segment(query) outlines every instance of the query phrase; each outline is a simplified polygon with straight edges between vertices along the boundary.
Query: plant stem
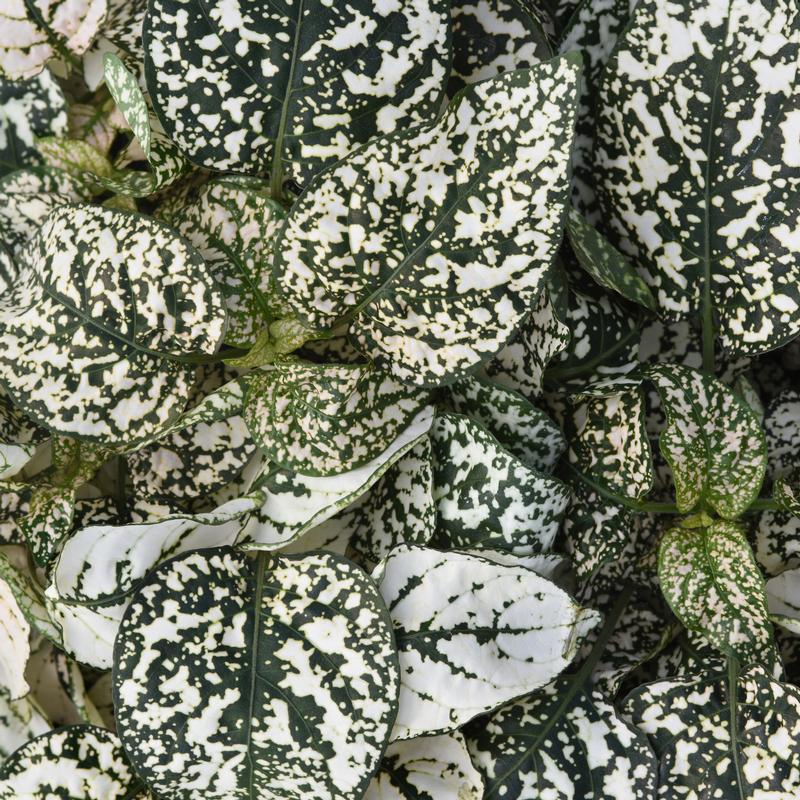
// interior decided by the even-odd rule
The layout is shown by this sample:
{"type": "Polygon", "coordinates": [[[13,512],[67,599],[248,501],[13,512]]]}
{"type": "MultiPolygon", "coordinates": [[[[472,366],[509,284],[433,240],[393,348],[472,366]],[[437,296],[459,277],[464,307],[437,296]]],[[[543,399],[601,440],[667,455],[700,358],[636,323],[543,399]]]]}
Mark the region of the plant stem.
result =
{"type": "Polygon", "coordinates": [[[734,766],[739,796],[741,800],[745,800],[743,788],[743,779],[738,748],[738,706],[737,695],[739,671],[739,663],[737,657],[730,655],[728,659],[728,684],[729,730],[731,754],[734,766]]]}

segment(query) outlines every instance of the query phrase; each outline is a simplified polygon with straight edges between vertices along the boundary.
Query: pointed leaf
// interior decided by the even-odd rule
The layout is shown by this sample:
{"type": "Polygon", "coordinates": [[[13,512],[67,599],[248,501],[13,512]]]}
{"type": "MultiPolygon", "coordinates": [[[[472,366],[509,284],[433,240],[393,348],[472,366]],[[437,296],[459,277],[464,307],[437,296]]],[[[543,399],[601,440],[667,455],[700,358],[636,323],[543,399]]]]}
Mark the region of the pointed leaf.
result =
{"type": "Polygon", "coordinates": [[[10,395],[23,411],[55,430],[107,444],[141,436],[174,418],[184,401],[193,371],[174,359],[192,355],[214,353],[222,337],[225,319],[221,296],[211,280],[199,255],[162,224],[131,214],[89,206],[67,206],[54,211],[23,254],[21,275],[0,306],[0,375],[10,395]]]}
{"type": "Polygon", "coordinates": [[[600,94],[596,157],[601,206],[621,249],[634,257],[656,294],[660,310],[673,317],[716,314],[722,346],[733,354],[757,354],[771,349],[800,334],[800,272],[795,255],[800,214],[800,160],[796,149],[800,93],[795,77],[800,50],[800,13],[793,1],[729,0],[711,14],[704,0],[665,4],[657,0],[642,0],[605,71],[600,94]]]}
{"type": "Polygon", "coordinates": [[[412,2],[336,4],[313,0],[294,6],[264,6],[253,0],[208,8],[199,0],[155,0],[149,6],[144,28],[145,62],[148,89],[166,132],[192,161],[213,170],[272,174],[274,189],[280,189],[283,171],[303,184],[323,165],[337,160],[374,135],[421,122],[437,110],[449,60],[449,5],[442,0],[421,4],[412,2]]]}
{"type": "Polygon", "coordinates": [[[727,519],[736,519],[757,496],[763,480],[766,466],[766,444],[759,420],[746,403],[717,380],[703,373],[676,365],[663,364],[651,368],[648,373],[658,391],[666,413],[667,425],[659,440],[661,452],[671,468],[676,490],[676,502],[680,511],[689,512],[698,507],[710,507],[727,519]]]}
{"type": "Polygon", "coordinates": [[[573,59],[563,58],[475,84],[456,97],[439,121],[396,136],[380,138],[317,177],[290,212],[275,267],[278,284],[300,319],[323,331],[343,320],[352,321],[351,334],[360,350],[403,382],[435,386],[497,353],[520,324],[540,290],[559,241],[567,189],[567,166],[579,70],[573,59]]]}
{"type": "Polygon", "coordinates": [[[764,582],[741,526],[731,522],[720,520],[703,527],[690,528],[676,527],[667,531],[660,544],[658,572],[662,590],[673,611],[689,630],[702,634],[719,650],[737,657],[743,664],[762,663],[773,658],[772,628],[769,621],[764,582]]]}
{"type": "Polygon", "coordinates": [[[453,730],[480,714],[548,683],[570,663],[583,636],[599,621],[596,613],[579,608],[564,591],[525,568],[500,565],[479,557],[403,545],[394,550],[376,569],[377,584],[391,615],[400,656],[401,677],[400,706],[393,736],[394,740],[453,730]]]}
{"type": "Polygon", "coordinates": [[[116,646],[114,686],[119,734],[137,769],[156,793],[176,798],[236,794],[242,797],[284,800],[317,797],[345,800],[362,795],[379,763],[396,712],[398,672],[390,621],[374,586],[366,575],[343,557],[323,553],[251,560],[229,548],[185,554],[158,567],[135,597],[123,621],[116,646]]]}

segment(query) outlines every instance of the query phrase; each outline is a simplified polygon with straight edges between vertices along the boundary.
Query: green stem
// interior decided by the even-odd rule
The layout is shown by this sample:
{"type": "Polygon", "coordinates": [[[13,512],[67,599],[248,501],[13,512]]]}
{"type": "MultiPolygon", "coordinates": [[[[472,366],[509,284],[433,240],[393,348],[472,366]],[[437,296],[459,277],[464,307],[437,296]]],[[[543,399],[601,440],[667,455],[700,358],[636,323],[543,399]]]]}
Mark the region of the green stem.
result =
{"type": "Polygon", "coordinates": [[[617,495],[605,488],[582,473],[570,464],[565,464],[567,470],[596,493],[614,503],[641,513],[653,513],[676,514],[682,513],[673,502],[639,501],[623,496],[617,495]]]}

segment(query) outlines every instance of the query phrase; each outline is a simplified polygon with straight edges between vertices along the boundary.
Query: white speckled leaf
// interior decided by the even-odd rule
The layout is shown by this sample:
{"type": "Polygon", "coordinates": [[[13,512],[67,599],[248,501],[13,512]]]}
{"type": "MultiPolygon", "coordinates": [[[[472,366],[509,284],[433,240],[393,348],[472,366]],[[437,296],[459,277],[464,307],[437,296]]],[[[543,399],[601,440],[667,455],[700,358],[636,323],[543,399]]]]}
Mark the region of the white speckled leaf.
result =
{"type": "Polygon", "coordinates": [[[656,681],[633,691],[624,702],[623,712],[642,731],[648,735],[659,759],[659,800],[684,800],[704,798],[718,798],[790,800],[800,794],[800,691],[794,686],[772,680],[763,668],[753,667],[743,673],[735,683],[735,702],[731,704],[725,676],[712,673],[656,681]]]}
{"type": "Polygon", "coordinates": [[[650,444],[645,426],[646,409],[644,396],[641,390],[637,388],[616,394],[579,398],[570,404],[564,423],[564,431],[568,442],[567,461],[571,472],[593,489],[607,492],[616,497],[625,497],[635,500],[641,499],[651,490],[653,483],[653,468],[650,444]]]}
{"type": "Polygon", "coordinates": [[[0,11],[0,75],[11,80],[19,80],[36,76],[50,59],[63,54],[80,54],[88,49],[104,18],[107,10],[107,0],[5,0],[0,11]]]}
{"type": "Polygon", "coordinates": [[[345,4],[308,0],[287,6],[242,0],[207,7],[201,0],[152,0],[144,23],[145,69],[149,91],[166,132],[193,162],[214,170],[272,174],[273,196],[280,190],[284,173],[303,184],[325,164],[335,161],[375,135],[423,121],[436,112],[447,77],[450,32],[449,3],[439,0],[423,3],[405,0],[389,3],[375,3],[358,0],[345,4]]]}
{"type": "Polygon", "coordinates": [[[176,212],[171,222],[200,252],[225,295],[229,323],[225,338],[227,343],[239,347],[247,347],[254,343],[260,330],[278,317],[284,315],[285,306],[274,285],[271,269],[278,228],[286,216],[282,206],[268,196],[268,185],[257,179],[232,176],[215,180],[204,185],[191,197],[191,201],[176,212]]]}
{"type": "Polygon", "coordinates": [[[361,496],[389,470],[394,463],[428,436],[433,417],[433,409],[429,407],[421,410],[407,428],[401,432],[388,448],[371,461],[360,467],[328,476],[303,475],[283,469],[266,469],[262,477],[254,482],[254,487],[264,492],[267,500],[246,525],[239,539],[241,547],[257,549],[275,549],[287,545],[307,531],[329,519],[361,496]]]}
{"type": "Polygon", "coordinates": [[[551,471],[567,447],[563,434],[545,412],[533,405],[522,395],[506,387],[468,375],[449,386],[444,405],[455,413],[471,417],[483,425],[500,443],[503,447],[533,469],[547,472],[551,471]]]}
{"type": "Polygon", "coordinates": [[[403,545],[395,549],[375,570],[378,587],[391,615],[400,656],[401,677],[400,704],[392,739],[396,740],[453,730],[477,716],[548,683],[570,664],[585,634],[599,621],[596,612],[579,608],[563,590],[525,568],[501,565],[476,556],[403,545]]]}
{"type": "Polygon", "coordinates": [[[0,580],[9,590],[16,604],[32,630],[55,642],[60,641],[60,633],[51,620],[45,606],[45,601],[40,587],[33,578],[26,557],[23,564],[20,559],[13,560],[7,552],[0,552],[0,580]]]}
{"type": "Polygon", "coordinates": [[[19,168],[40,163],[35,146],[36,138],[49,135],[57,136],[65,134],[67,126],[66,103],[61,89],[50,72],[45,70],[33,79],[15,82],[0,79],[0,177],[19,168]]]}
{"type": "Polygon", "coordinates": [[[313,797],[347,800],[362,795],[379,763],[397,710],[398,668],[389,616],[371,580],[343,557],[319,552],[300,556],[260,556],[256,562],[230,548],[184,554],[156,568],[136,595],[123,620],[115,651],[114,695],[119,734],[138,771],[156,793],[176,800],[228,796],[266,800],[296,800],[313,797]]]}
{"type": "Polygon", "coordinates": [[[431,737],[424,737],[391,743],[387,749],[378,772],[372,781],[363,800],[483,800],[483,779],[472,763],[462,735],[458,732],[431,737]]]}
{"type": "Polygon", "coordinates": [[[320,542],[332,542],[344,540],[361,561],[376,562],[385,557],[394,546],[404,543],[426,545],[434,535],[436,520],[436,506],[433,498],[431,445],[429,437],[425,437],[395,462],[375,484],[352,504],[315,528],[313,532],[320,542]]]}
{"type": "Polygon", "coordinates": [[[658,574],[663,593],[675,614],[689,630],[703,635],[717,648],[727,654],[735,656],[744,664],[768,662],[774,658],[772,627],[770,623],[763,579],[741,525],[719,519],[706,526],[690,528],[676,527],[669,529],[662,538],[659,551],[658,574]]]}
{"type": "Polygon", "coordinates": [[[646,738],[618,717],[613,706],[604,699],[601,693],[588,686],[576,686],[572,675],[557,679],[528,697],[506,706],[488,717],[475,720],[464,730],[474,763],[485,778],[486,798],[506,798],[516,800],[534,800],[572,798],[583,800],[646,800],[654,797],[656,782],[655,759],[646,738]]]}
{"type": "Polygon", "coordinates": [[[448,87],[448,95],[452,96],[465,85],[495,76],[509,70],[532,67],[553,56],[547,35],[540,20],[529,3],[522,0],[454,0],[452,9],[453,25],[452,37],[453,59],[448,87]]]}
{"type": "Polygon", "coordinates": [[[577,210],[569,209],[567,217],[566,229],[570,246],[581,267],[600,285],[615,292],[621,296],[652,311],[656,310],[655,300],[648,286],[635,270],[630,261],[595,229],[577,210]]]}
{"type": "Polygon", "coordinates": [[[560,481],[545,473],[530,468],[503,448],[480,424],[469,418],[450,414],[437,415],[432,429],[433,459],[433,495],[438,514],[434,541],[437,546],[459,548],[487,547],[524,555],[549,551],[569,500],[569,489],[560,481]]]}
{"type": "Polygon", "coordinates": [[[663,403],[667,424],[659,439],[661,453],[670,466],[675,485],[677,506],[680,511],[689,512],[698,507],[712,509],[726,519],[736,519],[758,495],[766,470],[766,443],[759,419],[745,402],[722,383],[704,373],[674,364],[662,364],[651,368],[648,373],[663,403]]]}
{"type": "Polygon", "coordinates": [[[360,467],[380,454],[410,422],[428,400],[428,392],[407,389],[388,374],[363,365],[322,365],[299,361],[289,361],[261,371],[252,372],[245,378],[247,389],[244,404],[244,418],[254,439],[266,456],[275,464],[303,475],[333,475],[360,467]]]}
{"type": "Polygon", "coordinates": [[[787,630],[795,634],[800,634],[800,568],[786,569],[778,575],[771,578],[766,582],[765,588],[768,607],[773,620],[787,630]]]}
{"type": "Polygon", "coordinates": [[[16,599],[15,594],[5,580],[0,579],[0,691],[5,692],[13,700],[18,699],[26,694],[29,688],[25,675],[25,668],[30,652],[29,638],[30,634],[30,626],[16,599]]]}
{"type": "Polygon", "coordinates": [[[139,438],[174,418],[185,402],[193,370],[179,359],[215,352],[224,334],[225,316],[222,298],[198,254],[161,223],[135,215],[89,206],[65,206],[52,213],[24,251],[19,278],[0,303],[0,375],[10,395],[23,411],[56,431],[108,444],[139,438]]]}
{"type": "Polygon", "coordinates": [[[0,800],[34,800],[41,797],[50,800],[144,800],[147,796],[145,788],[133,772],[117,736],[105,729],[89,725],[74,725],[47,733],[28,742],[4,762],[0,768],[0,800]]]}
{"type": "Polygon", "coordinates": [[[485,367],[486,373],[493,381],[515,390],[532,401],[541,396],[544,370],[553,359],[568,346],[571,336],[570,326],[566,325],[567,305],[566,285],[559,281],[545,287],[533,308],[523,321],[519,329],[500,352],[485,367]]]}
{"type": "Polygon", "coordinates": [[[800,448],[800,390],[785,390],[779,394],[769,403],[764,416],[764,430],[767,444],[768,458],[768,473],[772,479],[788,473],[797,465],[800,448]]]}
{"type": "MultiPolygon", "coordinates": [[[[18,276],[22,261],[22,253],[25,247],[36,234],[49,214],[56,208],[74,202],[77,198],[63,192],[47,191],[32,186],[33,191],[3,191],[0,186],[0,241],[8,252],[13,262],[13,268],[9,266],[3,283],[13,286],[12,274],[15,281],[18,276]]],[[[12,179],[20,173],[12,173],[8,178],[12,179]]],[[[65,173],[61,173],[68,180],[74,180],[65,173]]]]}
{"type": "Polygon", "coordinates": [[[518,70],[468,87],[456,97],[436,123],[375,141],[318,176],[291,210],[275,265],[277,281],[297,316],[322,331],[346,320],[356,347],[404,382],[436,386],[497,353],[522,322],[542,288],[560,238],[567,191],[567,169],[579,70],[574,59],[565,56],[528,70],[518,70]]]}
{"type": "Polygon", "coordinates": [[[595,158],[599,193],[604,215],[622,249],[633,256],[653,289],[662,312],[673,317],[715,314],[721,345],[733,354],[753,354],[770,350],[800,333],[800,276],[796,256],[800,227],[800,160],[797,143],[800,120],[800,89],[796,77],[800,48],[800,10],[794,0],[723,0],[712,7],[704,0],[665,3],[660,0],[642,0],[606,69],[601,86],[595,158]]]}

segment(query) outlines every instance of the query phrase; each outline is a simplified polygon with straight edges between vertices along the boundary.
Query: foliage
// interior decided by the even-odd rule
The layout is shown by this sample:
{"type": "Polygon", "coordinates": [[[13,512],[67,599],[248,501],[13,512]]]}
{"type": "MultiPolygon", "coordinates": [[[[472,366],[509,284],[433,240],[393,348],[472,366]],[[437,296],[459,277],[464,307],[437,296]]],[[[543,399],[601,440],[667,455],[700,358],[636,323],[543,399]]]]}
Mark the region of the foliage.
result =
{"type": "Polygon", "coordinates": [[[800,794],[800,11],[795,0],[269,0],[5,0],[0,9],[0,800],[791,800],[800,794]]]}

